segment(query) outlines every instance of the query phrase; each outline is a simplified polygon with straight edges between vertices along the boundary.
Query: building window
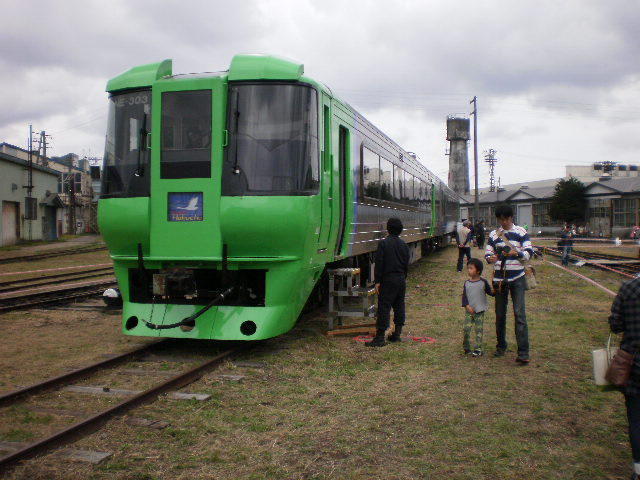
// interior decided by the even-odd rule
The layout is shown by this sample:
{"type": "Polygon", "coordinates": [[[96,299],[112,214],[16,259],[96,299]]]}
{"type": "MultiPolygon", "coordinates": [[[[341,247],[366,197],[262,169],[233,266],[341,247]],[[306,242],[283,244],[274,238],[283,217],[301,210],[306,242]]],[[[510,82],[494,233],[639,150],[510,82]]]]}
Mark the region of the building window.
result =
{"type": "Polygon", "coordinates": [[[613,225],[617,227],[629,227],[634,226],[636,213],[636,199],[613,199],[613,225]]]}
{"type": "Polygon", "coordinates": [[[610,201],[606,199],[591,199],[589,202],[588,218],[606,218],[610,217],[610,201]]]}
{"type": "Polygon", "coordinates": [[[540,203],[538,204],[533,204],[532,208],[533,214],[533,226],[539,227],[554,226],[558,226],[562,223],[557,221],[552,220],[549,216],[550,203],[540,203]]]}
{"type": "Polygon", "coordinates": [[[491,212],[491,207],[487,206],[480,206],[478,212],[479,218],[474,220],[478,221],[483,220],[486,224],[486,222],[490,222],[492,221],[491,212]]]}

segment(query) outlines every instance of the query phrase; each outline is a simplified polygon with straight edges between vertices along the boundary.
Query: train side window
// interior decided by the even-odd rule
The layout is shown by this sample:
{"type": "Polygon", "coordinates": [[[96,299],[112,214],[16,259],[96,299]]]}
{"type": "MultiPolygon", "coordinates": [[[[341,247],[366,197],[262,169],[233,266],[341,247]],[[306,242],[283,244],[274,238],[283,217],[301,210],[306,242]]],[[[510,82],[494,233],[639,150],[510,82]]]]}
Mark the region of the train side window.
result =
{"type": "Polygon", "coordinates": [[[205,90],[192,91],[166,92],[162,93],[162,125],[161,178],[209,178],[211,174],[211,91],[205,90]]]}
{"type": "Polygon", "coordinates": [[[329,172],[331,169],[331,151],[330,153],[331,124],[330,109],[328,105],[324,105],[323,112],[323,142],[324,140],[323,149],[323,163],[325,172],[329,172]]]}
{"type": "Polygon", "coordinates": [[[405,203],[409,205],[413,205],[414,195],[413,177],[414,176],[405,171],[405,203]]]}
{"type": "Polygon", "coordinates": [[[421,207],[423,208],[427,208],[429,202],[430,196],[429,191],[429,187],[427,182],[421,181],[422,190],[421,201],[421,207]]]}
{"type": "Polygon", "coordinates": [[[363,190],[364,196],[372,198],[380,198],[380,159],[379,155],[365,147],[362,148],[362,160],[363,190]]]}
{"type": "Polygon", "coordinates": [[[380,182],[381,186],[380,191],[380,197],[382,200],[386,200],[390,201],[393,200],[393,164],[389,161],[381,157],[380,160],[380,182]]]}
{"type": "Polygon", "coordinates": [[[394,200],[398,202],[402,202],[404,197],[404,172],[399,166],[395,165],[394,168],[394,200]]]}

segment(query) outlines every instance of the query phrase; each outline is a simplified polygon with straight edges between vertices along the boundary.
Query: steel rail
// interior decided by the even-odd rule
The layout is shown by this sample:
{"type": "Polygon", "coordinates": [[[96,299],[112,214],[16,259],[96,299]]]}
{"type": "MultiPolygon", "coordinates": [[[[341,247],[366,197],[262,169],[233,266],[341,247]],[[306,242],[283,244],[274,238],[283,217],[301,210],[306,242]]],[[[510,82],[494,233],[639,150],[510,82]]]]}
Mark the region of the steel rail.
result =
{"type": "Polygon", "coordinates": [[[18,462],[43,453],[50,449],[59,447],[68,444],[85,435],[94,432],[110,419],[142,404],[155,400],[157,396],[168,391],[180,388],[200,378],[204,373],[218,364],[226,358],[240,351],[239,347],[221,353],[201,364],[183,373],[177,375],[163,382],[121,402],[116,405],[66,428],[43,439],[32,443],[17,451],[0,458],[0,472],[4,471],[18,462]]]}
{"type": "Polygon", "coordinates": [[[68,292],[85,288],[95,287],[117,282],[114,277],[109,277],[104,279],[90,282],[79,282],[62,284],[53,289],[48,289],[44,287],[34,287],[26,286],[21,290],[15,291],[10,294],[9,293],[5,294],[0,291],[0,302],[7,301],[31,298],[68,292]]]}
{"type": "Polygon", "coordinates": [[[106,246],[98,246],[96,247],[76,248],[74,249],[58,250],[37,254],[21,256],[0,258],[0,264],[31,261],[58,256],[62,256],[86,253],[108,249],[106,246]]]}
{"type": "Polygon", "coordinates": [[[167,341],[163,339],[117,355],[108,359],[99,361],[89,365],[31,385],[4,394],[0,394],[0,408],[9,405],[24,396],[31,395],[47,390],[55,388],[65,383],[78,380],[100,369],[107,368],[129,359],[133,358],[161,344],[167,341]]]}
{"type": "Polygon", "coordinates": [[[0,305],[0,313],[15,310],[35,307],[70,300],[88,297],[94,295],[103,293],[105,287],[112,286],[118,284],[114,281],[97,284],[79,288],[40,293],[41,294],[32,294],[22,297],[13,297],[9,299],[1,299],[4,300],[13,300],[18,301],[26,297],[33,297],[51,295],[60,292],[62,293],[76,291],[76,293],[71,293],[66,295],[49,297],[38,300],[36,299],[28,300],[24,303],[10,304],[0,305]]]}
{"type": "Polygon", "coordinates": [[[589,256],[594,258],[598,258],[614,260],[627,261],[640,261],[638,257],[625,256],[608,254],[606,253],[592,252],[574,249],[573,252],[585,256],[589,256]]]}
{"type": "Polygon", "coordinates": [[[27,279],[18,280],[6,282],[0,282],[0,294],[31,287],[37,287],[45,285],[51,285],[63,283],[72,280],[79,280],[98,277],[110,274],[113,270],[112,266],[104,268],[67,273],[41,277],[34,277],[27,279]]]}
{"type": "MultiPolygon", "coordinates": [[[[578,255],[572,254],[573,257],[584,262],[591,267],[606,271],[609,271],[615,273],[624,277],[633,278],[634,276],[632,273],[626,272],[620,269],[614,268],[610,266],[589,262],[590,258],[585,258],[578,255]]],[[[537,248],[541,248],[545,251],[557,257],[562,257],[562,252],[558,249],[551,247],[535,247],[537,248]]],[[[628,258],[620,257],[615,259],[624,260],[628,260],[628,258]]],[[[591,253],[589,252],[580,252],[582,255],[591,253]]],[[[639,271],[634,269],[633,272],[639,271]]]]}

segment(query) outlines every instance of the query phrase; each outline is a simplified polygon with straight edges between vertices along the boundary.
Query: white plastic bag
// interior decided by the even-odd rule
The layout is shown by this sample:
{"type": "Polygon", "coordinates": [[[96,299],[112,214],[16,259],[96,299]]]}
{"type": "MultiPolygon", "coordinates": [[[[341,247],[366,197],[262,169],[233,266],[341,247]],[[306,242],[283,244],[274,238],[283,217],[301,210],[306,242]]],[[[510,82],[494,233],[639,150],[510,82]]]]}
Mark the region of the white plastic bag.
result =
{"type": "Polygon", "coordinates": [[[594,380],[596,385],[603,386],[609,385],[609,382],[604,378],[609,367],[611,360],[617,351],[616,347],[611,348],[611,335],[610,333],[607,343],[606,348],[595,350],[592,351],[593,369],[594,380]]]}

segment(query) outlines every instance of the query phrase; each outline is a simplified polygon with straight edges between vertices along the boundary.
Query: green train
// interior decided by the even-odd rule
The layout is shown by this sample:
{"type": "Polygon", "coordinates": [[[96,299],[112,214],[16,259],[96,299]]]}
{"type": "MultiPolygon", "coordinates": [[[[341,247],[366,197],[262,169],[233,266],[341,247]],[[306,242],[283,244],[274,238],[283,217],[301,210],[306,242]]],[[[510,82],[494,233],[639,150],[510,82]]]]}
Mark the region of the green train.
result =
{"type": "Polygon", "coordinates": [[[395,215],[406,225],[403,237],[410,247],[413,260],[451,238],[458,216],[458,197],[430,171],[347,104],[335,97],[327,86],[303,75],[303,64],[267,55],[236,55],[227,72],[173,75],[171,60],[135,67],[108,81],[109,110],[98,224],[111,254],[123,302],[123,332],[129,335],[232,340],[262,340],[291,330],[304,307],[326,293],[326,268],[358,264],[366,277],[379,240],[384,237],[386,220],[395,215]]]}

